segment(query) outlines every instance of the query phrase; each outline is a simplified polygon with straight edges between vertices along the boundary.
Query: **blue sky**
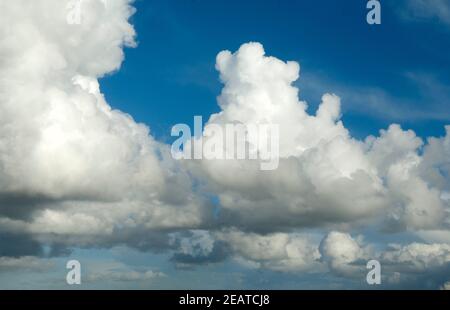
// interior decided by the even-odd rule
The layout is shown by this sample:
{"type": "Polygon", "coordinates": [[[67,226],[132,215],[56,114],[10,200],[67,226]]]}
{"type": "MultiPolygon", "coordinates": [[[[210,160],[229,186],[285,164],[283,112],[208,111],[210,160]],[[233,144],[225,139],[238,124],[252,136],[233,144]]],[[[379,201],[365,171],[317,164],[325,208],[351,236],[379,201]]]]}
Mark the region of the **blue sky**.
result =
{"type": "Polygon", "coordinates": [[[372,134],[394,122],[415,130],[419,136],[444,135],[443,125],[450,119],[450,105],[448,97],[450,93],[450,55],[449,25],[433,18],[423,20],[404,17],[406,3],[399,1],[382,1],[382,25],[371,26],[366,23],[366,1],[246,1],[190,1],[136,1],[137,12],[132,19],[138,34],[138,49],[126,49],[126,58],[120,71],[101,80],[102,88],[112,106],[128,112],[138,121],[148,124],[156,137],[164,140],[169,139],[170,127],[177,123],[191,123],[193,114],[206,117],[219,110],[216,101],[222,86],[214,66],[217,53],[225,49],[236,50],[241,44],[252,41],[262,42],[267,53],[281,59],[298,61],[302,67],[298,83],[301,99],[306,100],[314,112],[324,92],[334,92],[342,98],[344,122],[355,137],[363,137],[372,134]],[[376,102],[369,104],[367,98],[379,94],[376,102]]]}

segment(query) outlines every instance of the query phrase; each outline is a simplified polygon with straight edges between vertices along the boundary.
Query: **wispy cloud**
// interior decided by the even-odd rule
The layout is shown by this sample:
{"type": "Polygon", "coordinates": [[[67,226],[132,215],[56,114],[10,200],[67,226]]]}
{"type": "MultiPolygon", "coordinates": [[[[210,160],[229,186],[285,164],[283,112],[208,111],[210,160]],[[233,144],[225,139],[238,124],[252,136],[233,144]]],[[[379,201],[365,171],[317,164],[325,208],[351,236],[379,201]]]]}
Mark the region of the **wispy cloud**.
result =
{"type": "Polygon", "coordinates": [[[409,84],[411,88],[416,90],[419,95],[414,97],[394,94],[378,86],[358,86],[350,85],[336,81],[320,75],[307,73],[300,79],[299,84],[301,90],[310,98],[319,98],[322,93],[326,91],[330,91],[341,97],[343,110],[365,115],[369,115],[374,118],[392,121],[419,120],[432,120],[445,121],[450,120],[450,86],[439,77],[430,73],[414,72],[409,72],[399,75],[403,82],[409,84]]]}
{"type": "Polygon", "coordinates": [[[31,256],[25,256],[21,257],[0,257],[0,272],[22,270],[40,272],[47,272],[54,267],[54,263],[47,259],[42,259],[37,257],[31,256]]]}
{"type": "Polygon", "coordinates": [[[434,20],[445,25],[450,26],[450,2],[446,0],[408,0],[406,1],[402,1],[401,10],[398,11],[404,19],[414,21],[427,20],[434,20]]]}

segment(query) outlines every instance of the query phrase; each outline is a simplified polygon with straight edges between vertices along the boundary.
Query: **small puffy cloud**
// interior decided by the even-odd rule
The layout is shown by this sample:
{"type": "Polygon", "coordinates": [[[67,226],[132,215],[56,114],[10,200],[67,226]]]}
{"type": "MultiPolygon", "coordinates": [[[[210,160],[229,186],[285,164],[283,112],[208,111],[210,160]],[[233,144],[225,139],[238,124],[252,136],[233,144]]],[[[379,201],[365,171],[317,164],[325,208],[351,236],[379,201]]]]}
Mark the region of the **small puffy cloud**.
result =
{"type": "Polygon", "coordinates": [[[170,243],[175,252],[172,257],[172,261],[176,263],[178,267],[183,267],[187,268],[196,265],[218,262],[222,261],[228,257],[229,253],[228,249],[224,243],[214,237],[209,231],[203,230],[193,230],[182,233],[176,233],[172,234],[170,243]]]}
{"type": "Polygon", "coordinates": [[[447,281],[450,273],[450,245],[445,243],[437,243],[429,244],[414,242],[414,243],[403,245],[393,244],[379,254],[378,259],[381,263],[382,273],[383,277],[388,281],[387,283],[393,287],[416,288],[438,289],[447,281]]]}
{"type": "Polygon", "coordinates": [[[421,166],[425,160],[419,154],[419,149],[423,144],[422,140],[416,136],[414,132],[410,130],[404,132],[399,125],[391,125],[387,131],[382,130],[379,138],[369,137],[366,139],[369,149],[368,155],[378,171],[379,176],[386,180],[386,186],[389,194],[388,198],[392,207],[388,211],[391,229],[429,229],[438,227],[441,222],[444,215],[444,203],[441,197],[442,191],[437,188],[431,187],[421,175],[421,166]]]}
{"type": "Polygon", "coordinates": [[[329,270],[337,276],[356,280],[357,281],[364,281],[367,273],[366,265],[369,260],[376,260],[380,262],[382,280],[381,284],[385,287],[400,287],[436,289],[448,275],[450,271],[450,244],[440,243],[429,244],[416,242],[408,244],[390,244],[386,246],[371,244],[367,244],[360,238],[353,239],[348,233],[344,233],[333,231],[324,237],[320,245],[321,261],[327,264],[329,270]]]}
{"type": "Polygon", "coordinates": [[[351,237],[349,234],[335,231],[332,231],[324,237],[320,245],[321,260],[328,264],[331,271],[339,275],[349,277],[361,276],[361,272],[365,269],[365,263],[361,267],[361,260],[367,261],[370,260],[370,249],[362,245],[351,237]]]}
{"type": "Polygon", "coordinates": [[[381,254],[381,262],[388,265],[396,264],[398,271],[413,272],[431,271],[431,270],[447,266],[450,262],[450,244],[433,244],[413,243],[405,246],[391,245],[390,249],[381,254]]]}
{"type": "Polygon", "coordinates": [[[445,283],[441,286],[441,290],[450,290],[450,281],[445,283]]]}
{"type": "Polygon", "coordinates": [[[320,255],[316,243],[308,235],[295,234],[277,233],[265,235],[261,235],[252,233],[246,233],[234,230],[222,232],[217,234],[217,238],[228,245],[232,254],[241,261],[248,265],[255,267],[279,271],[290,272],[316,272],[320,270],[320,265],[319,261],[320,255]]]}
{"type": "Polygon", "coordinates": [[[430,137],[424,150],[423,159],[420,172],[424,179],[428,181],[430,185],[434,186],[442,190],[441,198],[448,203],[450,202],[450,129],[450,125],[444,127],[446,132],[445,136],[437,138],[435,137],[430,137]]]}

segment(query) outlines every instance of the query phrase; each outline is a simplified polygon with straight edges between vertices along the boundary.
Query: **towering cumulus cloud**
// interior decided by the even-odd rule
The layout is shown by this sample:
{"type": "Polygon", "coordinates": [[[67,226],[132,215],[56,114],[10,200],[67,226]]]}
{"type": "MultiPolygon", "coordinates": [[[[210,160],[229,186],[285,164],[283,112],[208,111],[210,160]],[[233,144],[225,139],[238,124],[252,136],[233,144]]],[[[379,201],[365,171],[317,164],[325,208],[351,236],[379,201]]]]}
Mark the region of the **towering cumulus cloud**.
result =
{"type": "Polygon", "coordinates": [[[135,47],[135,31],[128,21],[134,10],[130,0],[82,1],[80,24],[67,23],[68,0],[0,0],[0,190],[0,262],[15,269],[44,255],[43,246],[50,246],[52,255],[65,253],[65,248],[129,246],[143,250],[164,249],[171,251],[173,261],[185,265],[204,264],[230,259],[252,268],[261,268],[290,273],[330,273],[338,277],[358,278],[368,259],[377,259],[389,266],[384,276],[388,283],[395,284],[421,276],[441,274],[448,278],[436,280],[435,287],[448,285],[450,230],[450,126],[446,127],[446,137],[423,139],[395,124],[363,140],[354,139],[341,121],[341,102],[337,95],[326,93],[314,114],[308,112],[307,103],[299,99],[299,91],[293,84],[299,77],[300,65],[295,62],[286,62],[266,55],[260,43],[245,43],[235,52],[223,51],[218,54],[216,66],[224,86],[218,100],[221,111],[211,116],[205,127],[205,132],[214,125],[239,124],[247,125],[272,124],[279,126],[279,167],[273,170],[261,170],[258,160],[173,160],[168,146],[153,139],[147,126],[135,122],[132,117],[109,106],[100,90],[98,79],[119,69],[124,57],[123,47],[135,47]],[[403,233],[416,242],[409,244],[386,244],[392,233],[403,233]],[[209,203],[211,197],[219,203],[214,207],[209,203]],[[371,239],[362,236],[370,231],[371,239]],[[372,237],[383,234],[382,240],[372,237]]]}
{"type": "Polygon", "coordinates": [[[416,249],[429,249],[432,258],[423,259],[427,262],[437,257],[434,266],[448,270],[450,259],[446,253],[447,244],[419,244],[390,247],[377,252],[373,248],[383,248],[383,244],[373,245],[364,243],[360,235],[357,241],[349,234],[334,230],[359,231],[363,229],[379,233],[405,233],[421,240],[420,235],[428,237],[428,242],[442,242],[442,235],[449,235],[449,126],[444,138],[430,138],[426,143],[411,130],[403,130],[400,125],[394,124],[381,131],[379,137],[370,136],[362,141],[353,138],[340,119],[340,98],[333,94],[326,94],[314,115],[307,113],[307,103],[298,100],[298,89],[291,84],[299,77],[299,65],[295,62],[285,62],[266,55],[262,45],[258,43],[243,44],[235,53],[224,51],[218,54],[216,67],[224,85],[219,101],[222,112],[211,116],[205,130],[212,125],[237,124],[278,124],[280,133],[280,156],[278,169],[263,172],[257,163],[247,160],[205,160],[193,163],[192,168],[220,200],[222,225],[240,230],[224,230],[218,236],[219,240],[226,241],[236,256],[270,269],[285,270],[319,270],[325,266],[338,276],[364,278],[365,262],[376,258],[396,267],[387,269],[389,284],[400,280],[400,271],[408,273],[413,271],[400,266],[407,264],[421,264],[422,259],[416,249]],[[300,229],[321,228],[326,233],[320,244],[307,234],[298,234],[300,229]],[[401,252],[414,250],[404,262],[401,252]],[[317,258],[311,248],[315,247],[320,253],[317,258]]]}
{"type": "Polygon", "coordinates": [[[284,62],[266,55],[260,43],[244,44],[234,55],[227,51],[219,53],[216,66],[225,85],[218,101],[223,111],[210,117],[208,125],[234,123],[250,124],[270,123],[280,125],[280,164],[278,169],[271,171],[262,171],[250,161],[201,161],[199,166],[217,194],[224,209],[224,217],[228,215],[234,225],[264,231],[284,230],[288,227],[307,227],[339,224],[349,226],[378,221],[382,218],[386,230],[425,229],[440,227],[445,214],[445,201],[441,197],[448,188],[448,174],[439,172],[438,165],[448,170],[448,138],[431,140],[431,144],[426,146],[424,156],[419,155],[424,142],[411,131],[403,131],[399,125],[391,125],[388,130],[381,130],[381,137],[368,137],[364,142],[352,138],[340,119],[340,98],[332,94],[325,94],[314,116],[306,113],[307,103],[298,100],[298,89],[291,84],[299,77],[299,65],[294,62],[284,62]]]}
{"type": "Polygon", "coordinates": [[[144,230],[195,227],[201,222],[203,204],[191,193],[189,180],[181,168],[168,159],[167,147],[154,141],[145,125],[137,124],[129,115],[113,109],[107,104],[99,89],[98,78],[119,69],[124,57],[123,46],[134,46],[135,31],[127,19],[135,12],[127,0],[108,1],[106,5],[99,1],[82,1],[81,6],[81,24],[69,24],[66,19],[70,2],[57,0],[43,1],[25,1],[1,1],[0,42],[0,225],[2,231],[32,235],[36,238],[47,235],[65,242],[71,239],[76,243],[97,242],[96,237],[121,239],[144,230]]]}

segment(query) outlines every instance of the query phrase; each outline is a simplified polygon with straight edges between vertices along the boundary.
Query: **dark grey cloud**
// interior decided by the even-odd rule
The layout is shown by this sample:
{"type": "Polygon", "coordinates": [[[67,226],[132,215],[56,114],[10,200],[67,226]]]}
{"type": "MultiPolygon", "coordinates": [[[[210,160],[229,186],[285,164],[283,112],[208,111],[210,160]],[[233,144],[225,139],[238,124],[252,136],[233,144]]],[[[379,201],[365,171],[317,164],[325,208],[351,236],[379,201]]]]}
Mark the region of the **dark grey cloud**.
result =
{"type": "Polygon", "coordinates": [[[10,233],[2,231],[0,234],[0,256],[9,256],[13,257],[28,256],[42,256],[44,253],[43,247],[41,243],[33,239],[31,235],[26,234],[22,234],[10,233]]]}

